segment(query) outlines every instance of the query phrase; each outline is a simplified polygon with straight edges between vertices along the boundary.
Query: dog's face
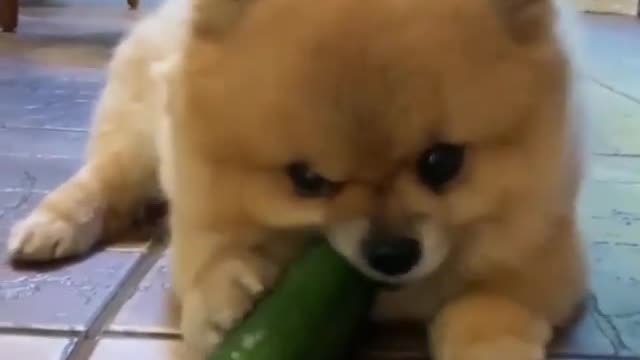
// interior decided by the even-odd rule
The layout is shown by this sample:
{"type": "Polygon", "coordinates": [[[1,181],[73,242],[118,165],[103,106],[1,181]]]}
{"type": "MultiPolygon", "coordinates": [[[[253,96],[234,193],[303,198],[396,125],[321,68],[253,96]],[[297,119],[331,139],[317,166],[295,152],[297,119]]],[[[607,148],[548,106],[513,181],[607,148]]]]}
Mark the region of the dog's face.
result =
{"type": "Polygon", "coordinates": [[[243,7],[237,3],[226,10],[236,15],[229,23],[206,16],[208,0],[199,4],[194,35],[187,54],[184,76],[184,114],[181,120],[194,148],[205,157],[220,191],[215,198],[225,222],[267,229],[317,227],[325,231],[334,247],[370,276],[393,282],[406,281],[429,274],[453,254],[469,257],[470,263],[508,256],[527,243],[529,233],[543,231],[544,214],[571,206],[567,145],[567,69],[565,58],[554,37],[552,3],[541,0],[356,1],[352,0],[296,1],[280,0],[256,0],[243,7]]]}

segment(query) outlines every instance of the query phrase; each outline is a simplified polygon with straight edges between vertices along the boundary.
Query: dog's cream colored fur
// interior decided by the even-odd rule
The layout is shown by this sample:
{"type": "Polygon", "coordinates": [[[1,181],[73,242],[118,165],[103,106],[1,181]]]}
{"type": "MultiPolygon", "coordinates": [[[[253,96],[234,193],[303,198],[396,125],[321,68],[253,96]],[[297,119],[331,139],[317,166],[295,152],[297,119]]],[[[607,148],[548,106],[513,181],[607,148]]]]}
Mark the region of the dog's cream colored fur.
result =
{"type": "Polygon", "coordinates": [[[549,0],[375,0],[169,0],[136,26],[117,49],[109,68],[109,77],[97,108],[86,162],[77,174],[46,197],[30,215],[14,227],[8,246],[13,259],[42,261],[86,253],[102,235],[113,236],[130,224],[143,201],[162,190],[170,201],[174,287],[182,303],[182,332],[187,343],[198,352],[210,350],[272,284],[301,245],[296,232],[310,226],[323,228],[336,248],[364,272],[376,277],[356,252],[373,215],[405,224],[419,234],[425,255],[410,277],[386,280],[404,283],[404,288],[382,296],[374,314],[381,320],[419,317],[432,323],[432,350],[437,360],[542,359],[554,326],[564,323],[585,291],[585,270],[573,212],[580,179],[579,146],[570,106],[573,92],[571,64],[557,33],[557,10],[549,0]],[[468,156],[461,175],[443,194],[435,194],[416,181],[415,160],[434,140],[465,144],[468,156]],[[304,159],[323,175],[346,183],[336,197],[309,199],[297,197],[284,171],[288,163],[304,159]]]}

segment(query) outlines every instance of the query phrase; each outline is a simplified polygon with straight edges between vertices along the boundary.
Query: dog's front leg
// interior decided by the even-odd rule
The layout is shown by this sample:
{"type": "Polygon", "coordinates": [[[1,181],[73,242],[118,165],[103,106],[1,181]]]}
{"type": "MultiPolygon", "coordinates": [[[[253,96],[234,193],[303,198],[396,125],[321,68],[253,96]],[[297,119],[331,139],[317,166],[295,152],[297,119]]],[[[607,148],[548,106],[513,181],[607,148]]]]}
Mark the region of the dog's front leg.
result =
{"type": "Polygon", "coordinates": [[[222,233],[198,227],[193,224],[183,224],[174,220],[172,226],[172,258],[173,284],[181,303],[181,329],[185,343],[191,352],[200,356],[215,349],[227,331],[239,322],[252,308],[262,293],[273,285],[282,267],[278,260],[260,249],[256,241],[248,241],[231,233],[222,233]]]}
{"type": "Polygon", "coordinates": [[[552,331],[550,323],[523,306],[505,297],[488,293],[473,293],[462,297],[444,307],[432,325],[431,334],[431,349],[436,360],[544,360],[546,344],[550,339],[552,331]]]}

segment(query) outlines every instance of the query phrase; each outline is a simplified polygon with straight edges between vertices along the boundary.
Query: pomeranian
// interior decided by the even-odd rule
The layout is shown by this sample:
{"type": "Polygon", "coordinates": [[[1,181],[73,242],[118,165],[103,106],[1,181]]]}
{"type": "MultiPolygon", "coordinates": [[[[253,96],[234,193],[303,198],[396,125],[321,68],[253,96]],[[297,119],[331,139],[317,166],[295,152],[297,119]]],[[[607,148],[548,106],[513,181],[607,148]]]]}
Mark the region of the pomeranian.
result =
{"type": "Polygon", "coordinates": [[[211,350],[274,282],[301,247],[300,229],[322,229],[335,248],[365,274],[400,286],[398,290],[381,295],[373,315],[381,321],[420,318],[430,326],[431,351],[436,360],[542,360],[554,327],[566,322],[584,295],[587,283],[582,246],[576,226],[575,203],[581,180],[581,145],[573,109],[574,67],[560,27],[562,19],[556,2],[549,0],[374,0],[169,0],[134,27],[116,50],[109,67],[108,80],[97,105],[86,161],[75,175],[43,199],[37,208],[14,227],[7,245],[13,260],[43,261],[84,254],[101,239],[112,237],[130,225],[145,200],[161,192],[169,200],[173,284],[181,304],[181,328],[186,344],[198,353],[211,350]]]}

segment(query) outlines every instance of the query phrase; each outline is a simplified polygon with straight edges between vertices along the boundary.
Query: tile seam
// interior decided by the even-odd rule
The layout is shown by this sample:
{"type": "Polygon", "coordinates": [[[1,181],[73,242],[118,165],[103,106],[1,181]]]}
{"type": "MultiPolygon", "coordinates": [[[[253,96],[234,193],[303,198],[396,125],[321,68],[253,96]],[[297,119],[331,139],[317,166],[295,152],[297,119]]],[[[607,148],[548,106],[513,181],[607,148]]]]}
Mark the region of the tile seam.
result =
{"type": "Polygon", "coordinates": [[[154,236],[154,240],[147,250],[135,263],[105,302],[92,318],[89,325],[83,335],[68,353],[66,360],[85,360],[90,356],[98,342],[99,338],[129,298],[135,293],[136,289],[139,284],[150,270],[161,257],[166,247],[166,243],[159,237],[154,236]]]}

